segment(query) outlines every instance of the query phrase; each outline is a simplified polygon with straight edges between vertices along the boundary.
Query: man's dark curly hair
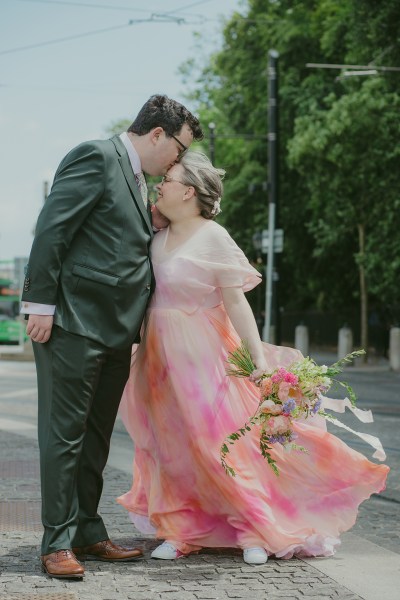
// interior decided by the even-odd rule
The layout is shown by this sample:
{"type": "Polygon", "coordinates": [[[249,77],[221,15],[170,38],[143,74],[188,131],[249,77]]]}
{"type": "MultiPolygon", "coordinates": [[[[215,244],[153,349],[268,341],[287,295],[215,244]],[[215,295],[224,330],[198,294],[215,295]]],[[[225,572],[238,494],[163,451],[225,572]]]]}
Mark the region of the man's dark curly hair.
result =
{"type": "Polygon", "coordinates": [[[193,139],[198,141],[203,139],[204,135],[198,119],[184,106],[178,102],[169,98],[165,95],[153,95],[143,106],[135,119],[127,130],[140,136],[145,134],[155,127],[162,127],[168,137],[176,135],[181,131],[183,125],[186,123],[193,133],[193,139]]]}

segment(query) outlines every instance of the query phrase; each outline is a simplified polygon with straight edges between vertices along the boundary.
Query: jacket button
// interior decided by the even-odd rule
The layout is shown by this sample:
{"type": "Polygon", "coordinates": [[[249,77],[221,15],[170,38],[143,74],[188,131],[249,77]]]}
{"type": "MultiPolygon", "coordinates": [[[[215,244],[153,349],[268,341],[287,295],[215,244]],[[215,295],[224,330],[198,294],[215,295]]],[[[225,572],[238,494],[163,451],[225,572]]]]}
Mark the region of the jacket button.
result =
{"type": "Polygon", "coordinates": [[[146,287],[147,290],[150,290],[151,289],[151,285],[149,284],[147,284],[146,287]]]}

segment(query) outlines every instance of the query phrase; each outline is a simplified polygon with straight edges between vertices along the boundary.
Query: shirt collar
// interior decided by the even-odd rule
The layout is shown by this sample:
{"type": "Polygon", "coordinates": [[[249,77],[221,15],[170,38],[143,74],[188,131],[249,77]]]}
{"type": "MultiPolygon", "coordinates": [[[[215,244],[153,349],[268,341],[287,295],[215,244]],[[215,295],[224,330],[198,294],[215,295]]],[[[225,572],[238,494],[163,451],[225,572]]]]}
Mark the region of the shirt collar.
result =
{"type": "Polygon", "coordinates": [[[129,137],[127,132],[122,132],[119,136],[122,142],[126,148],[128,155],[134,174],[138,174],[142,172],[141,163],[140,158],[129,137]]]}

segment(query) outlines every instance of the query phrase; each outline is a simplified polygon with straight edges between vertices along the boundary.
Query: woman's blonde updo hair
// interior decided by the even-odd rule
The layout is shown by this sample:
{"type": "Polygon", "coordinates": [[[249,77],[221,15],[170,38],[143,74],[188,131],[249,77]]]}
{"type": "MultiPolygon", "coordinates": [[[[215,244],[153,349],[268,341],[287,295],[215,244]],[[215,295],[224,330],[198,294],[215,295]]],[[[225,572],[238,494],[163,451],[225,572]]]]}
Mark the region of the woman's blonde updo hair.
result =
{"type": "Polygon", "coordinates": [[[225,171],[214,167],[206,155],[200,152],[192,151],[187,151],[178,162],[184,169],[182,183],[195,189],[197,200],[201,216],[207,219],[214,219],[221,211],[220,204],[223,192],[223,188],[222,179],[225,175],[225,171]]]}

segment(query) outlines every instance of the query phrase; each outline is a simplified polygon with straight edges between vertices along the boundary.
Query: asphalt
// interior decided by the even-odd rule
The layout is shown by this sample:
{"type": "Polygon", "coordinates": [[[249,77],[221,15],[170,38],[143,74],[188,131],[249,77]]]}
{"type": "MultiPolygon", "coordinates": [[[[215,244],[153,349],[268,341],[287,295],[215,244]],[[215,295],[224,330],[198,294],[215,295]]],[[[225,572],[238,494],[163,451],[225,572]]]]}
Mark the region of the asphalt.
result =
{"type": "MultiPolygon", "coordinates": [[[[121,422],[117,420],[108,464],[105,473],[105,485],[100,508],[111,538],[118,543],[139,545],[145,550],[145,559],[132,563],[117,563],[87,562],[84,581],[57,580],[48,578],[40,571],[39,548],[41,536],[38,455],[36,431],[36,393],[34,364],[30,362],[0,360],[0,533],[1,539],[0,562],[0,600],[154,600],[158,599],[183,600],[250,598],[254,600],[360,599],[369,600],[398,600],[400,596],[400,448],[398,430],[400,411],[400,375],[390,372],[385,361],[346,371],[347,379],[364,391],[365,408],[374,407],[377,413],[372,434],[380,437],[387,451],[387,463],[391,468],[387,489],[382,495],[373,497],[361,506],[356,526],[342,536],[342,544],[334,558],[325,559],[269,560],[267,564],[257,567],[245,565],[239,551],[227,549],[209,550],[175,561],[158,561],[150,559],[150,552],[158,543],[150,537],[139,534],[128,521],[125,511],[115,502],[115,498],[131,486],[132,445],[121,422]],[[383,397],[382,406],[373,399],[383,397]]],[[[368,456],[371,450],[342,430],[335,431],[341,437],[368,456]]],[[[332,355],[316,353],[315,358],[321,363],[332,363],[332,355]]]]}

